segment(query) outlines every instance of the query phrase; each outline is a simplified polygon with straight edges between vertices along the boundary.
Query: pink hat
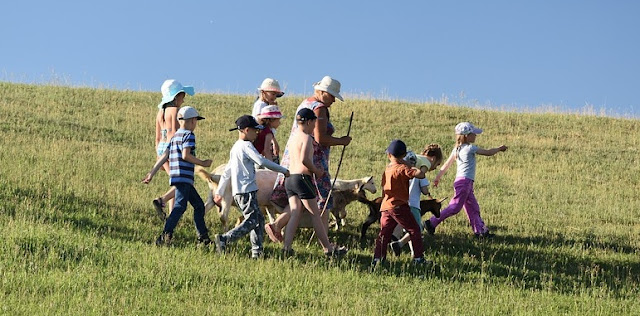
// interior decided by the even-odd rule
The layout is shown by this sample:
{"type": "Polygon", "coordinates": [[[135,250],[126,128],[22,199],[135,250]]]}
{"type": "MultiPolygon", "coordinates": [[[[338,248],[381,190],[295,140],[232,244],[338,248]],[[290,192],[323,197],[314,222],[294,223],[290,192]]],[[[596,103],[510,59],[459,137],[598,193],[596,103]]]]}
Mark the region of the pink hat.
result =
{"type": "Polygon", "coordinates": [[[265,107],[261,109],[260,113],[257,117],[263,119],[268,118],[282,118],[283,116],[278,106],[274,105],[270,105],[265,107]]]}

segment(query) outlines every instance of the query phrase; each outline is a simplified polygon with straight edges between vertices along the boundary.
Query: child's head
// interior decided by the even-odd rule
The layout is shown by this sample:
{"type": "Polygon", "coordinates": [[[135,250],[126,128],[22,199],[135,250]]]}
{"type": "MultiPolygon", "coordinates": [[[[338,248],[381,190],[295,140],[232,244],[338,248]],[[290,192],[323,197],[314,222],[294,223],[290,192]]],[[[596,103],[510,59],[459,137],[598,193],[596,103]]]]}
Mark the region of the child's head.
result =
{"type": "Polygon", "coordinates": [[[298,127],[302,129],[303,132],[307,134],[311,134],[314,130],[317,117],[313,111],[307,108],[301,108],[296,115],[296,120],[298,127]]]}
{"type": "Polygon", "coordinates": [[[482,133],[482,129],[476,127],[469,122],[462,122],[457,124],[455,128],[456,138],[456,148],[462,144],[475,142],[476,135],[482,133]]]}
{"type": "Polygon", "coordinates": [[[200,116],[197,110],[189,106],[185,106],[179,110],[178,115],[178,121],[180,125],[180,128],[193,131],[197,125],[197,121],[205,118],[200,116]]]}
{"type": "Polygon", "coordinates": [[[439,166],[442,162],[443,158],[442,150],[438,144],[430,144],[426,146],[422,152],[422,155],[429,159],[431,163],[431,168],[428,170],[433,170],[439,166]]]}
{"type": "Polygon", "coordinates": [[[274,105],[270,105],[272,106],[267,106],[263,108],[258,116],[259,123],[267,128],[272,128],[277,129],[280,125],[280,120],[283,116],[278,106],[274,105]]]}
{"type": "Polygon", "coordinates": [[[165,80],[161,87],[162,97],[161,103],[157,107],[161,109],[168,103],[172,103],[173,106],[180,107],[184,101],[185,94],[194,95],[195,93],[193,86],[184,86],[179,82],[170,78],[169,80],[165,80]]]}
{"type": "Polygon", "coordinates": [[[284,93],[280,88],[280,86],[277,80],[271,78],[267,78],[263,80],[262,85],[258,88],[260,95],[260,99],[268,104],[275,104],[276,98],[283,97],[284,93]]]}
{"type": "Polygon", "coordinates": [[[406,154],[407,152],[406,144],[401,140],[397,139],[393,139],[386,150],[389,159],[393,161],[394,160],[402,160],[406,154]]]}
{"type": "Polygon", "coordinates": [[[253,142],[257,137],[260,130],[264,129],[264,126],[260,125],[253,116],[249,115],[244,115],[235,120],[236,127],[229,129],[229,131],[239,130],[239,139],[253,142]]]}

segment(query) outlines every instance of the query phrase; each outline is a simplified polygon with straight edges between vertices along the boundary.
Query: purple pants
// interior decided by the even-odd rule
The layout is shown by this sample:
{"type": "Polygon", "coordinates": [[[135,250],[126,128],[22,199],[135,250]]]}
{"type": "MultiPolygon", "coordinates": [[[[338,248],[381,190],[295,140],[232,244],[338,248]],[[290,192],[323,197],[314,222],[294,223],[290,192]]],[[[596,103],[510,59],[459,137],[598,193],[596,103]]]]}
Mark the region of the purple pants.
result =
{"type": "Polygon", "coordinates": [[[480,216],[480,208],[474,194],[473,185],[474,181],[467,178],[461,177],[455,179],[454,184],[455,195],[451,200],[448,206],[442,211],[439,218],[432,216],[430,219],[430,223],[434,228],[447,218],[456,214],[464,207],[471,227],[475,234],[481,234],[487,232],[488,230],[480,216]]]}

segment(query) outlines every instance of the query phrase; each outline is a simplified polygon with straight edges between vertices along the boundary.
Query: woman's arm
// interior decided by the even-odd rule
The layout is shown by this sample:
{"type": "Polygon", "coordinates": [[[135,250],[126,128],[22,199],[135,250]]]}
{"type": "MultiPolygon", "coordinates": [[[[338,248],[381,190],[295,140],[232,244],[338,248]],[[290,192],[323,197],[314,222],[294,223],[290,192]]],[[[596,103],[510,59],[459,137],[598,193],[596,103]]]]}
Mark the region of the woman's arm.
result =
{"type": "Polygon", "coordinates": [[[161,121],[162,117],[162,112],[163,111],[159,110],[156,116],[155,123],[155,147],[153,148],[157,148],[159,143],[160,143],[162,136],[161,132],[162,128],[161,121]]]}
{"type": "Polygon", "coordinates": [[[346,146],[350,144],[351,138],[350,136],[345,136],[338,138],[331,136],[327,134],[328,118],[328,111],[326,107],[323,107],[313,110],[317,117],[316,123],[314,131],[314,140],[321,145],[326,146],[331,146],[342,145],[346,146]]]}

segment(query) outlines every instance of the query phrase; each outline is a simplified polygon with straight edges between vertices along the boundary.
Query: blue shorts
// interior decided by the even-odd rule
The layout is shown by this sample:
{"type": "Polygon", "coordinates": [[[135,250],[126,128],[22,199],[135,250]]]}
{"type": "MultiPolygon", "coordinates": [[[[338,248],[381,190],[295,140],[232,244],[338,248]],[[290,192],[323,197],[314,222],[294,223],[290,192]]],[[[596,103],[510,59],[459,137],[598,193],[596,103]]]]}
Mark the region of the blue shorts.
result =
{"type": "Polygon", "coordinates": [[[162,156],[169,145],[171,143],[167,142],[159,142],[157,149],[157,156],[162,156]]]}
{"type": "Polygon", "coordinates": [[[423,230],[423,221],[422,223],[421,218],[420,210],[419,208],[411,207],[410,208],[411,212],[415,219],[421,231],[423,230]]]}

